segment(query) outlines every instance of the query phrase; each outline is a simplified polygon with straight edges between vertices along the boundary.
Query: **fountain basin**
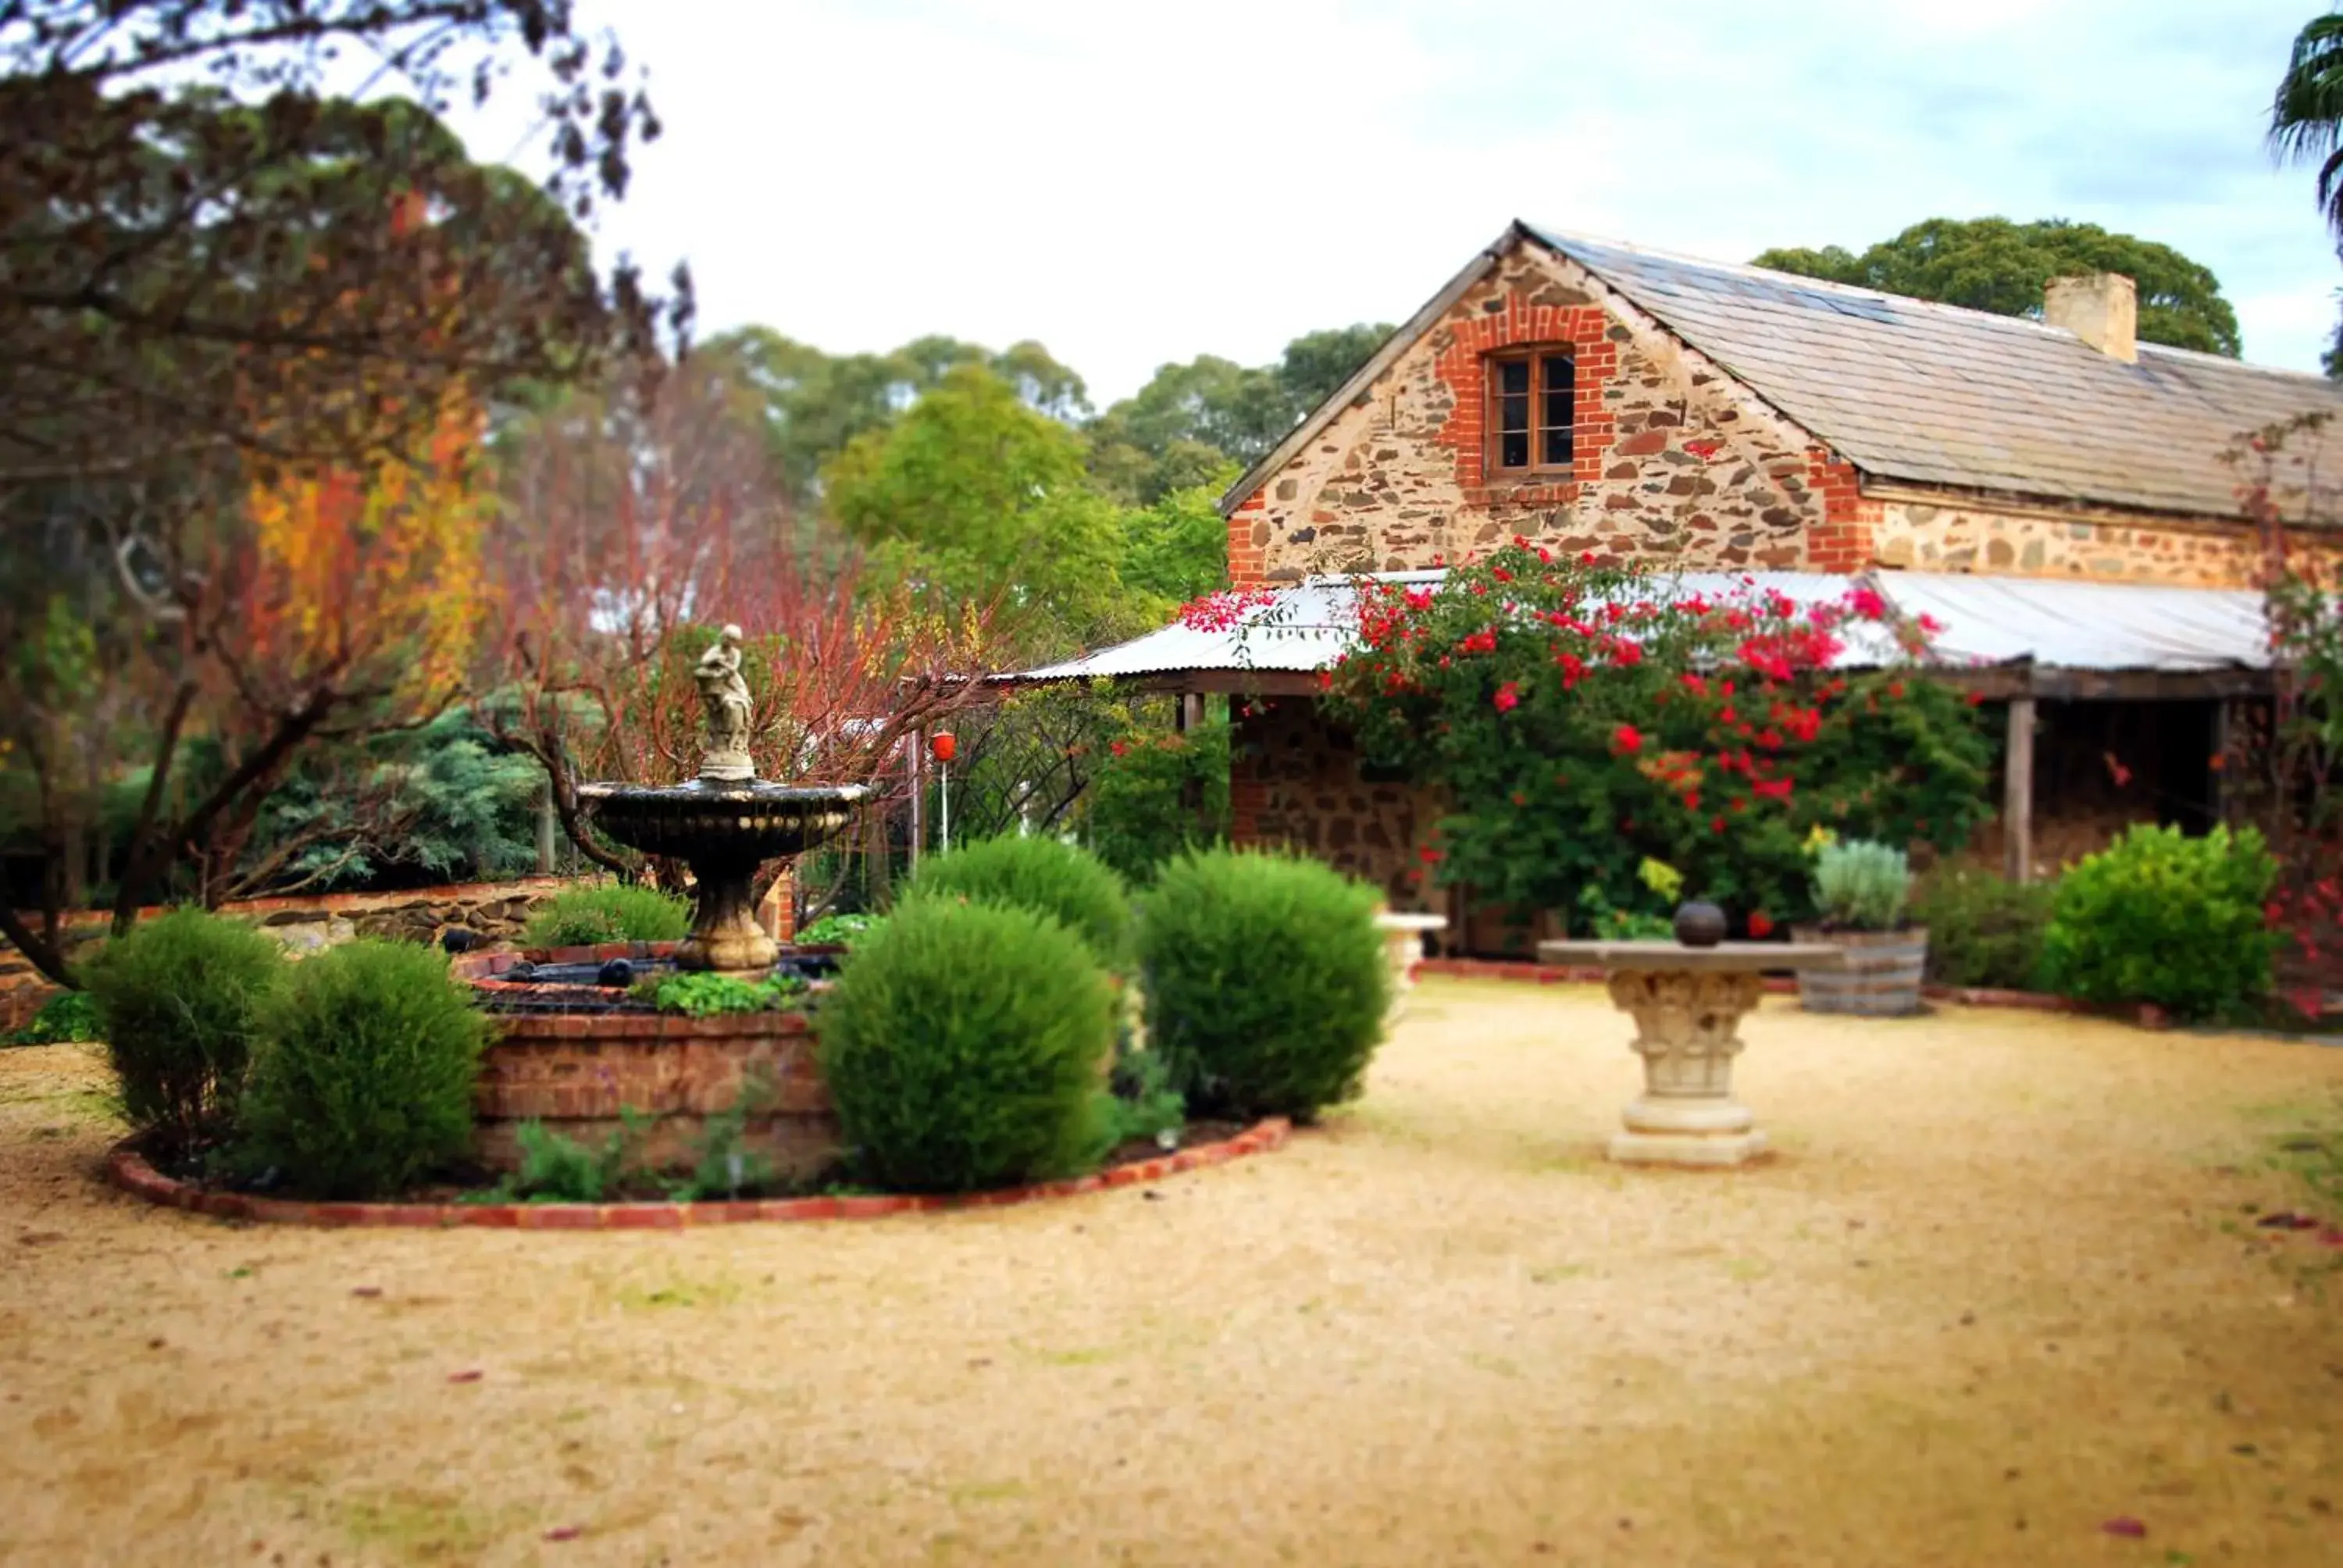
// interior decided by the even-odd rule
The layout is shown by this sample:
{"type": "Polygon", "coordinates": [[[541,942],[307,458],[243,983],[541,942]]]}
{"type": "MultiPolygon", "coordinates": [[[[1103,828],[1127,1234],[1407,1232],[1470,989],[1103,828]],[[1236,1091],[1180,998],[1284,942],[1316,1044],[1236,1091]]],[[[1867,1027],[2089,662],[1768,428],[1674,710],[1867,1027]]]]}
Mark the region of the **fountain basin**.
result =
{"type": "Polygon", "coordinates": [[[677,786],[644,786],[603,782],[580,785],[578,798],[597,828],[616,840],[648,853],[688,861],[699,884],[692,934],[673,954],[680,968],[739,973],[764,970],[773,964],[779,948],[756,923],[750,889],[757,868],[765,860],[795,856],[831,837],[852,821],[855,808],[870,793],[866,786],[787,786],[754,780],[715,780],[703,778],[677,786]]]}

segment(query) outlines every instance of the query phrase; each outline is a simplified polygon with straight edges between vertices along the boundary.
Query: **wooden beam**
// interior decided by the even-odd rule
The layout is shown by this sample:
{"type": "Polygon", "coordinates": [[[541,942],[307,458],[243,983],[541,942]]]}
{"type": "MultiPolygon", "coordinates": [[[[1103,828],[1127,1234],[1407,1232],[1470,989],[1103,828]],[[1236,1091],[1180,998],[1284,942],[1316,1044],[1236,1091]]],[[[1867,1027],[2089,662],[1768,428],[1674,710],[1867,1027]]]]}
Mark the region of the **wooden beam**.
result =
{"type": "Polygon", "coordinates": [[[2031,880],[2031,819],[2035,747],[2036,701],[2032,697],[2017,697],[2008,701],[2005,761],[2003,826],[2006,877],[2014,883],[2031,880]]]}

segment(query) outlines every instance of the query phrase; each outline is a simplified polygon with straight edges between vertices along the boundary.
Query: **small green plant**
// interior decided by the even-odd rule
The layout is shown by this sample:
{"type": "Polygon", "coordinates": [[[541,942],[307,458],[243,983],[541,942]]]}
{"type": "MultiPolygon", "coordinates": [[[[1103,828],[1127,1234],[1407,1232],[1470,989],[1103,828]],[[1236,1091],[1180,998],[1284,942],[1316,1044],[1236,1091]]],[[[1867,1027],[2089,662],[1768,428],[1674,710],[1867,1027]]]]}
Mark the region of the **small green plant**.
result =
{"type": "Polygon", "coordinates": [[[489,1028],[436,950],[389,940],[361,939],[295,965],[261,1020],[250,1079],[241,1107],[238,1163],[249,1169],[275,1168],[291,1188],[327,1197],[373,1197],[397,1193],[430,1170],[467,1151],[472,1137],[472,1088],[489,1028]]]}
{"type": "Polygon", "coordinates": [[[1123,880],[1099,859],[1075,846],[1044,836],[1021,837],[1012,834],[976,842],[923,861],[911,884],[915,892],[1013,906],[1057,919],[1085,943],[1101,967],[1117,973],[1129,966],[1131,911],[1123,880]]]}
{"type": "Polygon", "coordinates": [[[1192,1112],[1249,1116],[1281,1114],[1304,1120],[1356,1091],[1383,1028],[1393,984],[1383,936],[1373,924],[1377,893],[1313,860],[1218,849],[1185,856],[1165,867],[1147,899],[1139,933],[1151,1050],[1162,1051],[1192,1112]]]}
{"type": "Polygon", "coordinates": [[[1948,868],[1930,875],[1914,902],[1913,917],[1928,930],[1928,976],[1937,983],[1957,986],[2024,990],[2039,984],[2040,952],[2056,888],[2056,881],[2018,883],[1977,868],[1948,868]]]}
{"type": "Polygon", "coordinates": [[[2278,868],[2258,830],[2220,828],[2202,837],[2189,837],[2176,828],[2137,825],[2109,847],[2068,869],[2059,881],[2043,940],[2043,980],[2056,990],[2090,1002],[2157,1004],[2185,1019],[2210,1019],[2243,1012],[2269,990],[2277,936],[2269,928],[2264,907],[2278,868]]]}
{"type": "Polygon", "coordinates": [[[1667,940],[1673,937],[1673,925],[1668,918],[1640,910],[1616,909],[1608,902],[1598,887],[1589,886],[1581,890],[1577,901],[1584,929],[1597,940],[1667,940]]]}
{"type": "Polygon", "coordinates": [[[897,1191],[965,1191],[1070,1174],[1096,1152],[1094,1095],[1112,1045],[1112,999],[1106,979],[1080,939],[1054,919],[1003,903],[960,900],[930,892],[905,899],[880,930],[867,936],[817,1015],[822,1071],[861,1174],[897,1191]]]}
{"type": "Polygon", "coordinates": [[[752,1075],[731,1108],[706,1116],[696,1147],[692,1170],[686,1179],[669,1185],[670,1195],[679,1201],[697,1201],[718,1198],[738,1199],[742,1193],[770,1186],[777,1177],[775,1163],[765,1151],[749,1147],[746,1141],[748,1123],[773,1102],[772,1086],[767,1078],[752,1075]]]}
{"type": "Polygon", "coordinates": [[[689,930],[690,905],[687,900],[649,887],[606,883],[567,890],[542,901],[532,911],[522,933],[522,946],[535,950],[619,941],[667,941],[682,940],[689,930]]]}
{"type": "Polygon", "coordinates": [[[744,980],[735,976],[710,972],[678,972],[639,982],[628,990],[632,999],[649,1001],[660,1010],[699,1018],[780,1010],[804,996],[809,988],[806,980],[797,975],[777,975],[761,981],[744,980]]]}
{"type": "Polygon", "coordinates": [[[798,946],[853,946],[858,940],[883,924],[885,917],[863,912],[828,914],[809,924],[796,935],[794,941],[798,946]]]}
{"type": "Polygon", "coordinates": [[[228,1131],[265,1010],[287,969],[277,943],[243,923],[197,910],[182,909],[141,924],[104,950],[83,971],[122,1091],[126,1114],[134,1126],[154,1131],[170,1152],[186,1152],[228,1131]]]}
{"type": "Polygon", "coordinates": [[[0,1047],[94,1041],[103,1039],[96,999],[86,990],[64,990],[51,996],[25,1025],[0,1037],[0,1047]]]}
{"type": "Polygon", "coordinates": [[[511,1194],[538,1201],[594,1203],[601,1201],[619,1179],[626,1147],[623,1132],[613,1132],[598,1150],[546,1129],[539,1121],[526,1121],[515,1131],[521,1163],[510,1184],[511,1194]]]}
{"type": "Polygon", "coordinates": [[[1911,890],[1912,877],[1906,851],[1882,843],[1862,840],[1826,843],[1818,848],[1814,879],[1814,899],[1825,926],[1865,931],[1885,931],[1897,929],[1902,923],[1911,890]]]}
{"type": "Polygon", "coordinates": [[[1097,1111],[1102,1154],[1131,1141],[1142,1139],[1173,1142],[1185,1122],[1185,1100],[1172,1082],[1170,1061],[1158,1051],[1142,1050],[1127,1053],[1116,1064],[1097,1111]]]}

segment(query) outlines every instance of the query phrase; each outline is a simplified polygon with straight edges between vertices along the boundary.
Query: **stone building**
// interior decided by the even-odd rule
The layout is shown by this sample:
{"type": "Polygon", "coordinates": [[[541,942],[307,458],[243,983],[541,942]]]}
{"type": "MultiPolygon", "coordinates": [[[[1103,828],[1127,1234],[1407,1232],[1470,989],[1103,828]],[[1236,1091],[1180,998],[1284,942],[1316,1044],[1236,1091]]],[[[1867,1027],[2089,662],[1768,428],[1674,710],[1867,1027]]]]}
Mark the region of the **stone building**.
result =
{"type": "Polygon", "coordinates": [[[1316,709],[1309,671],[1346,640],[1338,577],[1433,571],[1513,538],[1679,570],[1753,572],[1793,585],[1864,576],[1898,601],[1924,596],[1988,667],[1963,674],[2010,715],[2009,829],[1981,847],[2021,874],[2087,849],[2132,818],[2203,820],[2216,806],[2215,753],[2230,701],[2265,688],[2257,580],[2278,534],[2247,520],[2239,487],[2266,482],[2290,549],[2318,548],[2326,498],[2313,481],[2343,450],[2320,420],[2343,407],[2343,390],[2318,378],[2137,342],[2133,281],[2112,275],[2053,282],[2039,321],[1995,316],[1729,264],[1698,261],[1513,223],[1225,495],[1231,583],[1323,598],[1285,610],[1287,645],[1235,650],[1230,639],[1177,628],[1024,678],[1109,675],[1169,690],[1241,694],[1234,799],[1239,838],[1298,844],[1389,886],[1396,903],[1418,903],[1413,849],[1436,805],[1408,781],[1369,776],[1316,709]],[[2274,451],[2255,451],[2249,435],[2308,417],[2274,451]],[[1994,578],[1988,588],[1956,589],[1951,577],[1994,578]]]}

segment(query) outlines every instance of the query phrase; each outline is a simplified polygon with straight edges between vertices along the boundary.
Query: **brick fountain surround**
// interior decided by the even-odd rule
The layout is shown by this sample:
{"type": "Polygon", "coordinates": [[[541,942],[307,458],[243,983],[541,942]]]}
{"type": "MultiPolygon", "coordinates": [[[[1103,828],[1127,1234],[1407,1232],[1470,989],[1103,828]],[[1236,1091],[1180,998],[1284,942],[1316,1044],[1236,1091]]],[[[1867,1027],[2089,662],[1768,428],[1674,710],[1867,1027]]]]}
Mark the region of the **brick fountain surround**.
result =
{"type": "Polygon", "coordinates": [[[518,1169],[519,1124],[534,1119],[564,1137],[593,1148],[621,1128],[620,1107],[657,1118],[637,1156],[659,1168],[688,1164],[709,1117],[731,1111],[761,1077],[769,1091],[767,1109],[748,1121],[747,1144],[769,1155],[783,1176],[799,1179],[818,1172],[839,1150],[839,1124],[818,1068],[813,1028],[803,1010],[767,1011],[696,1018],[612,1004],[610,990],[500,979],[527,957],[557,963],[670,960],[679,943],[622,942],[556,950],[536,955],[508,951],[459,955],[450,967],[497,1016],[497,1034],[484,1056],[475,1092],[476,1151],[483,1163],[499,1171],[518,1169]],[[541,1010],[506,1010],[522,998],[541,1010]]]}

